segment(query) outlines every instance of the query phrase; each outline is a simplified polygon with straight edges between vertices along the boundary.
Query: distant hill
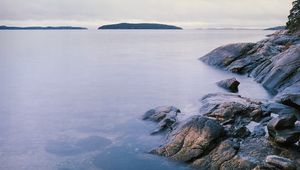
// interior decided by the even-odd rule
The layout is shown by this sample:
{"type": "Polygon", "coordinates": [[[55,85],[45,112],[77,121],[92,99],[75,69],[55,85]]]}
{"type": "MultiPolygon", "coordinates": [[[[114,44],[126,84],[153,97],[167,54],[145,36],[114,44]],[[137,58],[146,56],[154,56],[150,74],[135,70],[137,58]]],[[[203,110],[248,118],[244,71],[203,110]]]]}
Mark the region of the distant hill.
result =
{"type": "Polygon", "coordinates": [[[176,26],[170,25],[161,24],[151,23],[134,23],[136,24],[130,23],[120,23],[118,24],[104,25],[98,28],[99,29],[172,29],[181,30],[182,28],[176,26]]]}
{"type": "Polygon", "coordinates": [[[64,26],[50,26],[44,27],[38,26],[24,27],[8,26],[0,26],[0,30],[85,30],[88,28],[80,27],[64,26]]]}
{"type": "Polygon", "coordinates": [[[282,30],[286,29],[286,26],[276,26],[278,27],[273,27],[265,29],[266,30],[282,30]]]}

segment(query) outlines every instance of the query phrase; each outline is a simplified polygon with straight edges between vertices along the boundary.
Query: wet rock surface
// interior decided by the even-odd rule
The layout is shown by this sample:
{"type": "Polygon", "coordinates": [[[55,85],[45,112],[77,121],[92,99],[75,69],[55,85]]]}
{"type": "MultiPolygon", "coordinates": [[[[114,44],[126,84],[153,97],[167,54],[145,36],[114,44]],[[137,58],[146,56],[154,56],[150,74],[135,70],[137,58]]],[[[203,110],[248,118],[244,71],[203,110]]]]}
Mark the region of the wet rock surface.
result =
{"type": "Polygon", "coordinates": [[[294,103],[299,105],[299,90],[300,72],[300,37],[289,35],[284,32],[280,32],[266,39],[254,44],[252,43],[248,43],[232,44],[220,47],[199,59],[210,65],[236,73],[249,75],[271,92],[275,94],[282,92],[284,93],[277,97],[279,101],[290,97],[294,103]]]}
{"type": "MultiPolygon", "coordinates": [[[[239,74],[247,74],[260,83],[275,96],[272,100],[266,100],[262,101],[243,97],[237,94],[229,93],[215,93],[204,96],[200,101],[200,105],[199,112],[189,119],[185,121],[179,122],[179,125],[170,129],[170,133],[166,133],[166,143],[151,151],[152,154],[168,157],[174,160],[184,162],[197,169],[220,169],[225,170],[238,169],[242,170],[247,169],[251,170],[274,169],[300,169],[300,147],[299,143],[300,133],[300,111],[300,40],[299,36],[288,35],[285,31],[280,31],[272,35],[268,38],[257,43],[250,43],[232,44],[220,47],[201,58],[202,61],[210,65],[239,74]]],[[[165,109],[157,108],[145,114],[145,118],[154,121],[158,122],[172,116],[176,109],[165,109]]],[[[231,85],[235,80],[232,79],[219,82],[225,88],[232,90],[231,85]]],[[[234,88],[238,88],[236,83],[234,88]]]]}
{"type": "Polygon", "coordinates": [[[194,116],[185,123],[174,132],[169,138],[168,142],[162,146],[152,151],[152,153],[172,158],[172,159],[185,162],[190,161],[204,154],[212,148],[218,141],[221,137],[223,132],[223,128],[218,121],[201,116],[194,116]]]}
{"type": "Polygon", "coordinates": [[[244,124],[248,124],[251,120],[255,118],[256,119],[262,118],[264,115],[262,111],[261,105],[261,101],[252,100],[248,98],[241,97],[240,95],[225,93],[215,93],[213,94],[209,94],[203,97],[201,101],[200,113],[209,117],[211,117],[215,118],[220,121],[224,124],[232,122],[235,122],[242,125],[244,124]]]}
{"type": "Polygon", "coordinates": [[[240,84],[240,82],[235,78],[231,78],[229,79],[223,80],[216,83],[218,86],[223,88],[231,92],[236,93],[238,92],[238,87],[240,84]]]}
{"type": "Polygon", "coordinates": [[[154,134],[153,135],[173,128],[177,121],[177,114],[181,112],[179,109],[173,106],[160,106],[146,112],[143,116],[143,120],[148,120],[153,121],[158,123],[158,127],[150,134],[154,134]]]}
{"type": "MultiPolygon", "coordinates": [[[[157,148],[152,150],[151,153],[169,158],[178,161],[188,163],[192,167],[198,169],[265,169],[278,168],[278,165],[270,164],[265,162],[268,155],[276,155],[287,154],[289,159],[300,159],[300,154],[295,154],[295,150],[289,149],[290,145],[294,145],[299,138],[298,128],[295,123],[297,120],[294,114],[283,114],[273,118],[268,113],[268,109],[262,109],[266,106],[281,106],[281,104],[268,104],[255,100],[243,97],[239,95],[227,93],[216,93],[210,94],[203,97],[200,102],[201,106],[198,113],[194,116],[182,122],[166,136],[166,142],[157,148]],[[259,109],[260,121],[255,121],[256,114],[251,114],[258,111],[259,109]],[[269,131],[270,137],[265,134],[269,131]],[[270,134],[270,129],[274,129],[271,133],[270,134]],[[281,144],[290,144],[288,145],[276,145],[281,144]]],[[[157,114],[161,110],[168,110],[168,112],[162,112],[168,114],[171,110],[176,111],[176,109],[155,109],[157,114]]]]}

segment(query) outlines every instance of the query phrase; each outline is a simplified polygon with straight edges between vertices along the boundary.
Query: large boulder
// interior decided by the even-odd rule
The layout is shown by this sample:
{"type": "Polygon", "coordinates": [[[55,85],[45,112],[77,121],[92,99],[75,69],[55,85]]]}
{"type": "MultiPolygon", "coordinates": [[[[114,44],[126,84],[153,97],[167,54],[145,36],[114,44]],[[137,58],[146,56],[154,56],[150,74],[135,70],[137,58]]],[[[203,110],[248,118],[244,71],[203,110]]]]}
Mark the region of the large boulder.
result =
{"type": "Polygon", "coordinates": [[[229,79],[224,80],[217,82],[217,84],[218,86],[230,91],[231,92],[235,93],[238,92],[238,87],[240,84],[240,82],[235,78],[231,78],[229,79]]]}
{"type": "Polygon", "coordinates": [[[151,152],[162,156],[169,157],[174,160],[182,161],[183,162],[187,162],[195,159],[202,156],[212,148],[216,145],[221,138],[223,134],[223,128],[218,121],[201,116],[195,116],[190,118],[187,122],[177,129],[170,137],[167,143],[156,149],[151,152]]]}

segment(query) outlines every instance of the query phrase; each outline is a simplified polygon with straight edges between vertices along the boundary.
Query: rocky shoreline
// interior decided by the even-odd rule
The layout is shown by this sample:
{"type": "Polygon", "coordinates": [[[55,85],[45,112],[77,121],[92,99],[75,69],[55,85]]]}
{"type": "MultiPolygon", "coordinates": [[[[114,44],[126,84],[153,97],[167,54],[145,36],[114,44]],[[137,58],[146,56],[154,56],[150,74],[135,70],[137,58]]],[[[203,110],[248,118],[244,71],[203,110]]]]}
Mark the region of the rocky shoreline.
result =
{"type": "Polygon", "coordinates": [[[300,36],[288,34],[287,31],[278,31],[267,38],[257,43],[249,43],[231,44],[217,48],[200,59],[209,65],[228,71],[239,74],[244,74],[254,78],[257,82],[262,84],[270,93],[274,94],[274,98],[270,100],[257,100],[244,97],[234,94],[237,90],[239,83],[235,79],[231,79],[219,82],[218,85],[229,90],[234,93],[222,93],[209,94],[203,97],[200,102],[201,106],[198,113],[184,122],[177,122],[177,115],[180,114],[180,110],[172,106],[163,106],[152,109],[145,113],[144,119],[153,121],[158,123],[158,128],[151,134],[156,134],[160,132],[165,132],[166,138],[165,143],[151,151],[152,154],[168,157],[173,160],[184,162],[196,169],[253,169],[257,170],[262,169],[283,169],[287,170],[300,169],[300,148],[299,144],[300,132],[300,101],[300,36]]]}

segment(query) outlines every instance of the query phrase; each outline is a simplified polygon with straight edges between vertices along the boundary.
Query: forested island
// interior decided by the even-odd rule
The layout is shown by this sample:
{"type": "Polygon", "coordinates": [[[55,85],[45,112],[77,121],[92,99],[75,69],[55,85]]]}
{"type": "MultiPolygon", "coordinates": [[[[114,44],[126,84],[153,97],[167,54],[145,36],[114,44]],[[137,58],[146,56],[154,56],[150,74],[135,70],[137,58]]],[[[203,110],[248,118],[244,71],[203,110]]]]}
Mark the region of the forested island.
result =
{"type": "Polygon", "coordinates": [[[171,25],[160,24],[152,23],[120,23],[118,24],[104,25],[98,28],[99,30],[106,29],[163,29],[182,30],[182,28],[180,27],[175,26],[171,25]]]}
{"type": "Polygon", "coordinates": [[[0,30],[86,30],[88,29],[84,27],[80,27],[66,26],[45,26],[47,27],[37,26],[22,27],[12,26],[6,26],[2,25],[4,26],[0,26],[0,30]]]}

